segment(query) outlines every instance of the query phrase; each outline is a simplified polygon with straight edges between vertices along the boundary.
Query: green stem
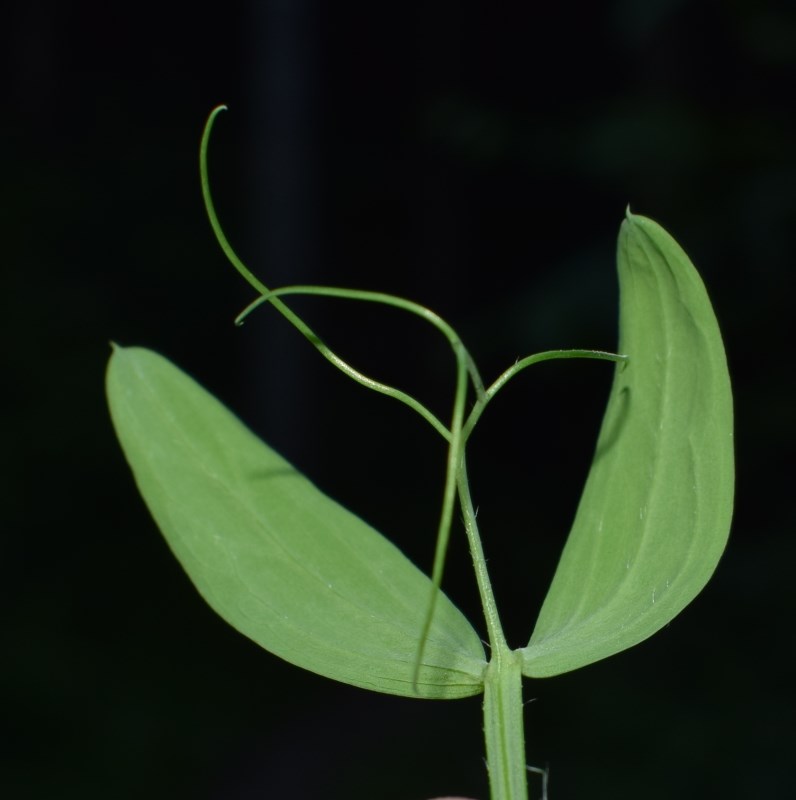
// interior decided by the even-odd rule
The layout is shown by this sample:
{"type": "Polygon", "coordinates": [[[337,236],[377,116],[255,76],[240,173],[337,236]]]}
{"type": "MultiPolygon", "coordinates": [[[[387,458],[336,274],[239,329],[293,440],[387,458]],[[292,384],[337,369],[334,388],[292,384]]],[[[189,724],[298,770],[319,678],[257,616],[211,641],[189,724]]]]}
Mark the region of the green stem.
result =
{"type": "Polygon", "coordinates": [[[521,661],[520,653],[510,650],[501,625],[484,554],[469,486],[465,460],[462,456],[457,483],[465,530],[467,536],[486,622],[491,650],[491,657],[485,676],[484,699],[484,728],[491,800],[527,800],[528,795],[524,737],[521,661]]]}
{"type": "Polygon", "coordinates": [[[494,654],[508,648],[501,624],[495,599],[490,580],[476,517],[476,513],[470,491],[465,455],[462,455],[457,479],[457,485],[464,526],[473,564],[479,593],[484,613],[490,645],[494,654]]]}
{"type": "Polygon", "coordinates": [[[521,658],[518,652],[506,648],[495,651],[486,671],[484,697],[484,727],[491,800],[527,800],[528,795],[523,716],[521,658]]]}

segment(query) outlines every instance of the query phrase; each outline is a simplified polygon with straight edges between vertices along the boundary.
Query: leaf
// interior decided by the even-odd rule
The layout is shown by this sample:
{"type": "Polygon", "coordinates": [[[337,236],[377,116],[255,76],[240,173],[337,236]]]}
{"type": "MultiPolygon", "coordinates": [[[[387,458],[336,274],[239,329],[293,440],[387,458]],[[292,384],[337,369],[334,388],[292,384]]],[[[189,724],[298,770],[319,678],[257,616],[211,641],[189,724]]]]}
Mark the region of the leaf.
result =
{"type": "Polygon", "coordinates": [[[319,491],[293,467],[261,441],[211,395],[163,357],[142,348],[115,348],[108,367],[107,390],[114,426],[143,497],[176,557],[206,601],[230,624],[268,650],[294,664],[345,683],[391,694],[449,699],[476,694],[482,690],[485,659],[479,636],[447,597],[440,595],[416,688],[411,680],[432,582],[384,537],[319,491]]]}
{"type": "Polygon", "coordinates": [[[701,278],[680,246],[656,222],[629,213],[620,230],[618,249],[620,292],[620,352],[628,354],[628,363],[618,365],[592,465],[572,529],[528,646],[522,650],[524,675],[542,678],[573,670],[633,646],[666,625],[699,593],[711,576],[726,545],[732,513],[734,474],[731,389],[721,334],[701,278]]]}

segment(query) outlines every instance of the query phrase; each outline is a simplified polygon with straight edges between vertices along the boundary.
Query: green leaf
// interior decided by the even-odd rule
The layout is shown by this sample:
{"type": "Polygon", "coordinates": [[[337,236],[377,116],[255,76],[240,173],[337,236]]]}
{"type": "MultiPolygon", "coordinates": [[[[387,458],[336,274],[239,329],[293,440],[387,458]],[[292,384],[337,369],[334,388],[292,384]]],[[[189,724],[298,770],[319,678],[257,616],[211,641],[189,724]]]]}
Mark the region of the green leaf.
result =
{"type": "Polygon", "coordinates": [[[107,390],[113,423],[143,497],[176,557],[208,604],[230,624],[268,650],[290,662],[339,681],[390,694],[448,699],[474,695],[482,690],[485,659],[479,636],[446,596],[440,596],[415,688],[411,679],[432,582],[384,537],[319,491],[292,466],[262,442],[210,394],[163,357],[144,349],[115,347],[108,367],[107,390]]]}
{"type": "Polygon", "coordinates": [[[721,334],[701,278],[680,246],[655,222],[629,213],[620,230],[618,249],[620,292],[620,352],[628,354],[628,363],[618,365],[594,458],[572,529],[528,646],[523,649],[523,673],[530,677],[545,677],[573,670],[633,646],[666,625],[699,593],[711,576],[726,545],[732,513],[734,474],[731,389],[721,334]]]}

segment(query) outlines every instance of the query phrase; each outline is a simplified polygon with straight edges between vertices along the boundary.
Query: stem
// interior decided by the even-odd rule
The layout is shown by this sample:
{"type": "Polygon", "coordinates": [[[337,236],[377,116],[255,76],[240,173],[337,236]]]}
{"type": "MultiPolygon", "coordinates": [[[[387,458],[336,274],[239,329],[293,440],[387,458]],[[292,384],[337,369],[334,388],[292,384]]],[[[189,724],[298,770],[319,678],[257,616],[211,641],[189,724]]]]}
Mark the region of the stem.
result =
{"type": "Polygon", "coordinates": [[[494,656],[503,650],[509,650],[502,628],[490,580],[469,486],[465,456],[462,455],[457,481],[457,485],[465,530],[469,546],[486,623],[490,646],[494,656]]]}
{"type": "Polygon", "coordinates": [[[484,727],[491,800],[527,800],[528,795],[523,713],[521,660],[519,652],[506,648],[494,653],[487,669],[484,694],[484,727]]]}
{"type": "Polygon", "coordinates": [[[503,632],[488,572],[469,486],[464,456],[462,456],[457,485],[464,523],[487,627],[492,654],[485,676],[484,699],[484,728],[491,800],[528,800],[523,717],[521,660],[519,652],[510,650],[503,632]]]}

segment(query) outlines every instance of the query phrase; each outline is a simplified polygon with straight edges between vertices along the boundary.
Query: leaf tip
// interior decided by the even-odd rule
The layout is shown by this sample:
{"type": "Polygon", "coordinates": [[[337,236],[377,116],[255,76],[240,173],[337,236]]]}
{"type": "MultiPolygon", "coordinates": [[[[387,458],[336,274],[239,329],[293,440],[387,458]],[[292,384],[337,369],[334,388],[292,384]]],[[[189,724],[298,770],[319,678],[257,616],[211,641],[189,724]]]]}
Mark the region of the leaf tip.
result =
{"type": "Polygon", "coordinates": [[[627,204],[625,211],[625,221],[630,224],[635,224],[644,218],[634,213],[633,212],[629,203],[627,204]]]}
{"type": "Polygon", "coordinates": [[[117,360],[129,354],[131,348],[124,346],[113,340],[110,340],[109,342],[111,350],[111,358],[117,360]]]}
{"type": "Polygon", "coordinates": [[[111,364],[117,362],[124,352],[126,348],[120,345],[116,342],[110,339],[109,343],[111,351],[108,361],[109,368],[111,364]]]}

